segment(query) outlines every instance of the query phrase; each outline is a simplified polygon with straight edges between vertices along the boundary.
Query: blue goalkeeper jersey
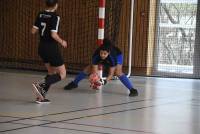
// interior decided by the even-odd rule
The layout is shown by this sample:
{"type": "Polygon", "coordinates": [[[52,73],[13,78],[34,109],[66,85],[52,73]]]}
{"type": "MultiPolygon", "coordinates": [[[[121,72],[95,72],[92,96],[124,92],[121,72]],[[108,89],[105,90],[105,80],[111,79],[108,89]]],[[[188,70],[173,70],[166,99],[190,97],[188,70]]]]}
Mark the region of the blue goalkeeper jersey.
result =
{"type": "Polygon", "coordinates": [[[100,48],[97,48],[92,57],[92,64],[95,65],[101,64],[111,66],[109,67],[113,67],[117,65],[117,64],[121,64],[123,63],[123,59],[121,50],[118,48],[114,46],[112,46],[110,52],[110,53],[107,58],[103,60],[102,58],[101,60],[100,53],[100,48]]]}

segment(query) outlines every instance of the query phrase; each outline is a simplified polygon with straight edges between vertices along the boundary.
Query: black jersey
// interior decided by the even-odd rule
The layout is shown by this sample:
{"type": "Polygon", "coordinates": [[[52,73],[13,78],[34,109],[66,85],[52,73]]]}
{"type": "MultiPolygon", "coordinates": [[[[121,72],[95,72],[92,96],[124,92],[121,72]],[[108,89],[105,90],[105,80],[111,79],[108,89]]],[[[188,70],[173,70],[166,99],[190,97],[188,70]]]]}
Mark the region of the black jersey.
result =
{"type": "Polygon", "coordinates": [[[40,11],[36,19],[34,26],[34,28],[39,29],[40,37],[40,42],[48,43],[52,43],[57,42],[51,37],[51,33],[52,31],[54,32],[58,32],[59,25],[60,19],[60,18],[55,12],[43,11],[41,13],[40,11]]]}
{"type": "MultiPolygon", "coordinates": [[[[112,46],[110,52],[110,53],[107,58],[103,60],[102,58],[101,60],[100,53],[100,48],[97,48],[92,57],[92,64],[97,65],[97,64],[101,64],[108,65],[112,67],[117,65],[118,64],[119,56],[123,54],[122,53],[119,48],[118,48],[114,46],[112,46]]],[[[121,60],[120,62],[122,62],[121,60]]]]}

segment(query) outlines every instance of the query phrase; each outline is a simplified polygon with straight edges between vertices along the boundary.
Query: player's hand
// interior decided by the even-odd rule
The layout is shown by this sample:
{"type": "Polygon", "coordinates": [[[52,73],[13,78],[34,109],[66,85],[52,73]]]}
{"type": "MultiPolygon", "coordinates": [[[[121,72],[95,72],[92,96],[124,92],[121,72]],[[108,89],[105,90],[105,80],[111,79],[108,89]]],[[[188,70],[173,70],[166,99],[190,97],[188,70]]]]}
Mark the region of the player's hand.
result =
{"type": "Polygon", "coordinates": [[[67,48],[67,43],[64,39],[61,44],[64,48],[67,48]]]}
{"type": "Polygon", "coordinates": [[[102,78],[100,79],[101,85],[106,85],[107,84],[107,80],[103,80],[102,78]]]}

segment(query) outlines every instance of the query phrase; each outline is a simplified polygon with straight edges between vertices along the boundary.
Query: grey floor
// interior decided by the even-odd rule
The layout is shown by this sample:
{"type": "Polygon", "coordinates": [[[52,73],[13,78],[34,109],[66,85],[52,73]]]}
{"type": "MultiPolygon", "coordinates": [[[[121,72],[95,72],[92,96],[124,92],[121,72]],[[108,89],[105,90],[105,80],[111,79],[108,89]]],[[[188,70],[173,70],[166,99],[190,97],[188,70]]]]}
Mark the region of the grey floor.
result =
{"type": "Polygon", "coordinates": [[[137,77],[131,78],[136,88],[139,89],[139,96],[132,98],[128,97],[128,90],[121,84],[119,80],[115,80],[106,85],[102,90],[97,92],[90,89],[87,79],[83,80],[80,84],[78,89],[71,91],[64,91],[63,88],[65,84],[72,80],[74,76],[70,76],[65,80],[54,85],[52,87],[47,96],[53,103],[42,105],[34,103],[34,97],[31,88],[32,88],[31,83],[43,78],[44,73],[7,70],[0,70],[0,133],[11,134],[200,134],[200,80],[184,79],[152,78],[150,77],[137,77]]]}

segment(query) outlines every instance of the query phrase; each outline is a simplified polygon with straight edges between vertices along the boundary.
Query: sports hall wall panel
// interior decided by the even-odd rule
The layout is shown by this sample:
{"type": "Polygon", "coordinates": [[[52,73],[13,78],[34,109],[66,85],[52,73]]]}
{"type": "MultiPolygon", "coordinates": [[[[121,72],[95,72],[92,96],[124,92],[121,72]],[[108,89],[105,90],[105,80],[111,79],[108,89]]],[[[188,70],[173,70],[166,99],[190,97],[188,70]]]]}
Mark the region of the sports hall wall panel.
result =
{"type": "MultiPolygon", "coordinates": [[[[42,10],[44,7],[43,1],[39,0],[0,0],[0,7],[1,14],[0,27],[1,31],[0,36],[1,41],[0,50],[0,66],[7,68],[20,68],[29,69],[44,70],[43,65],[37,53],[38,40],[38,36],[31,35],[30,30],[38,11],[42,10]]],[[[59,32],[62,37],[68,41],[68,48],[65,49],[61,48],[63,57],[69,71],[73,72],[74,71],[80,70],[91,61],[91,56],[96,47],[98,23],[98,0],[58,0],[60,1],[58,12],[61,18],[60,28],[59,32]]],[[[129,49],[128,45],[129,37],[130,5],[130,0],[107,0],[106,7],[106,22],[105,37],[108,37],[115,41],[116,45],[124,52],[124,69],[126,72],[128,65],[128,53],[129,49]]],[[[146,68],[147,37],[147,33],[148,1],[144,0],[140,0],[135,3],[134,23],[133,54],[132,66],[134,74],[145,74],[146,68]]]]}

